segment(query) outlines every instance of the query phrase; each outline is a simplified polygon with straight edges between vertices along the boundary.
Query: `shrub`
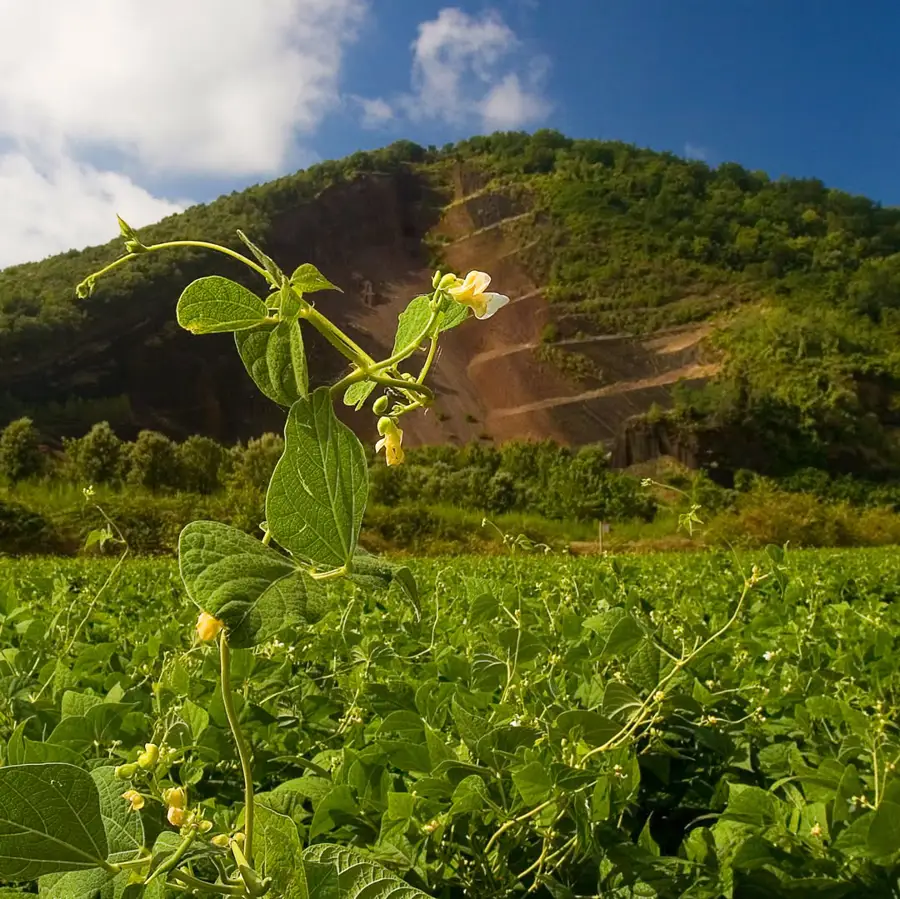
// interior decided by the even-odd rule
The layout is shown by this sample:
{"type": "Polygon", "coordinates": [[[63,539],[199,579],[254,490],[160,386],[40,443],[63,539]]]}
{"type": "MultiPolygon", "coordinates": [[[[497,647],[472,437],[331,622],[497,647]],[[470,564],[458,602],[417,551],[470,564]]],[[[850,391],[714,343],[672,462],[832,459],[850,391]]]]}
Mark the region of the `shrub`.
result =
{"type": "Polygon", "coordinates": [[[273,433],[266,433],[258,438],[250,439],[245,447],[235,448],[231,478],[234,485],[240,487],[251,487],[264,492],[267,488],[273,471],[284,450],[284,440],[280,435],[273,433]]]}
{"type": "Polygon", "coordinates": [[[78,478],[84,485],[116,483],[122,478],[123,443],[115,434],[108,422],[103,421],[96,424],[80,439],[69,443],[66,448],[78,478]]]}
{"type": "Polygon", "coordinates": [[[41,474],[44,468],[44,458],[40,448],[40,436],[31,419],[24,417],[9,423],[0,436],[0,475],[12,483],[41,474]]]}
{"type": "Polygon", "coordinates": [[[221,485],[220,472],[227,451],[215,441],[207,437],[196,435],[189,438],[178,447],[177,453],[180,470],[182,488],[195,493],[210,494],[216,491],[221,485]]]}
{"type": "Polygon", "coordinates": [[[42,515],[20,504],[0,500],[0,553],[17,554],[55,554],[64,551],[63,539],[52,523],[42,515]]]}
{"type": "Polygon", "coordinates": [[[178,488],[181,479],[176,445],[163,434],[148,429],[140,432],[136,441],[128,450],[128,480],[132,485],[144,487],[153,491],[169,488],[178,488]]]}

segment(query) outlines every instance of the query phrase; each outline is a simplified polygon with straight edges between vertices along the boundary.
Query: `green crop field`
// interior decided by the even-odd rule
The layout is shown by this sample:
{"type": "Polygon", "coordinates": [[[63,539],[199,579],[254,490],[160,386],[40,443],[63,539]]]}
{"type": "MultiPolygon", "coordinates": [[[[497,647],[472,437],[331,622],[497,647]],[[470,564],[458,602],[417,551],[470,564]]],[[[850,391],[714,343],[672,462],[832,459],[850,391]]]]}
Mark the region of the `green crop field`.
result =
{"type": "MultiPolygon", "coordinates": [[[[434,896],[665,897],[897,897],[900,871],[900,743],[896,729],[900,563],[895,550],[788,552],[772,549],[751,556],[711,553],[588,560],[519,551],[498,559],[439,559],[411,564],[419,592],[336,581],[315,621],[281,631],[251,649],[232,649],[232,684],[252,755],[264,850],[267,823],[293,818],[303,844],[334,843],[355,848],[434,896]]],[[[25,559],[0,561],[0,756],[5,764],[70,763],[91,771],[108,790],[125,834],[151,848],[174,840],[158,790],[179,783],[218,833],[234,832],[243,798],[240,771],[218,681],[219,645],[195,639],[196,609],[186,596],[175,562],[25,559]],[[132,776],[133,787],[147,796],[143,809],[126,813],[112,769],[135,760],[151,740],[162,750],[159,764],[132,776]]],[[[56,897],[128,897],[129,890],[74,873],[42,875],[41,894],[56,897]]],[[[216,877],[215,846],[205,845],[186,867],[198,877],[216,877]]],[[[190,888],[158,881],[142,895],[183,896],[190,888]]],[[[34,889],[21,883],[0,888],[0,897],[34,889]]]]}

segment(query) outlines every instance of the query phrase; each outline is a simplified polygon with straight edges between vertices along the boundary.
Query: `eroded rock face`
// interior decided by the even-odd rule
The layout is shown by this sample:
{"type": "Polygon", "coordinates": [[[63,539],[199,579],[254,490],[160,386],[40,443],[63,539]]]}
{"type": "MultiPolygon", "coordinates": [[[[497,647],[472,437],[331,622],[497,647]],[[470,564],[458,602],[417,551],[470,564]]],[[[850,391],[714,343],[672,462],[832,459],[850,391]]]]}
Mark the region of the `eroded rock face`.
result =
{"type": "MultiPolygon", "coordinates": [[[[669,406],[671,386],[680,379],[697,385],[715,373],[716,366],[699,353],[708,326],[675,328],[640,339],[625,335],[580,336],[577,322],[558,321],[552,352],[576,355],[589,375],[577,379],[563,372],[549,357],[541,336],[552,317],[539,275],[527,263],[529,247],[541,234],[527,199],[487,191],[482,174],[459,165],[447,184],[437,186],[412,169],[389,175],[370,175],[326,189],[313,201],[294,204],[282,197],[265,249],[288,271],[302,262],[312,262],[345,291],[316,294],[317,303],[374,356],[389,354],[399,315],[411,298],[429,289],[434,266],[429,244],[440,246],[441,267],[463,274],[474,267],[492,273],[494,286],[513,301],[488,323],[472,319],[444,336],[432,379],[439,399],[434,409],[404,422],[407,444],[545,438],[573,444],[615,440],[625,421],[655,405],[669,406]]],[[[283,412],[258,393],[237,358],[230,335],[192,337],[174,323],[175,296],[162,296],[149,308],[117,311],[115,321],[100,320],[83,330],[85,337],[65,358],[48,361],[41,370],[42,388],[51,382],[64,397],[84,389],[94,396],[128,394],[134,413],[134,428],[157,428],[179,438],[200,432],[228,442],[283,427],[283,412]]],[[[310,328],[306,331],[312,371],[321,384],[340,376],[340,359],[310,328]]],[[[374,417],[345,410],[341,413],[365,440],[375,440],[374,417]]],[[[625,449],[623,459],[652,453],[649,436],[643,445],[625,449]]],[[[15,366],[20,377],[37,377],[23,365],[15,366]]]]}

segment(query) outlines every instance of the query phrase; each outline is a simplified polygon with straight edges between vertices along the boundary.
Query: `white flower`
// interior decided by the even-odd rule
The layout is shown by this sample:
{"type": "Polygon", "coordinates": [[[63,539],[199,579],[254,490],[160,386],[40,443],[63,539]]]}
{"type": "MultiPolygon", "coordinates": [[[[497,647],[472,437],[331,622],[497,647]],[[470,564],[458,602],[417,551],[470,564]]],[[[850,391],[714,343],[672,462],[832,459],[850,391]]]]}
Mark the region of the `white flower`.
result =
{"type": "Polygon", "coordinates": [[[491,277],[485,272],[470,271],[463,282],[458,279],[456,284],[448,289],[448,293],[456,301],[473,309],[477,318],[482,319],[489,318],[510,301],[508,296],[485,291],[491,281],[491,277]]]}
{"type": "Polygon", "coordinates": [[[776,651],[766,651],[763,655],[764,660],[768,662],[772,660],[776,655],[776,651]]]}

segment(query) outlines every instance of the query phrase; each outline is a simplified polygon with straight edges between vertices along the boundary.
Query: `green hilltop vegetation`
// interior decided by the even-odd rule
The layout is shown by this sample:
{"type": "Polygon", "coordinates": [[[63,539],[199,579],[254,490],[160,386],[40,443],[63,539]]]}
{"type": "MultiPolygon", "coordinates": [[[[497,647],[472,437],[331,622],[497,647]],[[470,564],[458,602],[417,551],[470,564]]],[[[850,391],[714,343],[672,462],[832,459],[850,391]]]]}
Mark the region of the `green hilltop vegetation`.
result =
{"type": "MultiPolygon", "coordinates": [[[[204,239],[238,247],[235,229],[242,229],[264,246],[273,244],[282,217],[331,186],[375,174],[426,178],[440,197],[460,163],[485,174],[493,191],[513,196],[532,212],[515,223],[526,246],[525,267],[545,289],[557,322],[546,330],[548,342],[559,334],[646,333],[671,325],[710,320],[718,325],[709,339],[709,358],[721,360],[720,374],[699,390],[676,389],[674,408],[660,415],[653,409],[653,424],[681,434],[703,435],[715,447],[742,447],[747,457],[730,464],[781,476],[810,467],[880,479],[897,473],[897,400],[900,383],[900,210],[829,188],[816,179],[773,179],[730,162],[717,167],[616,142],[571,139],[551,130],[534,133],[497,133],[437,149],[403,141],[376,152],[358,153],[186,210],[140,232],[147,243],[183,238],[204,239]]],[[[160,297],[176,297],[188,280],[209,273],[209,256],[195,250],[144,258],[111,276],[90,300],[76,301],[73,285],[120,253],[118,242],[0,271],[0,417],[30,414],[49,434],[79,434],[127,402],[135,384],[78,381],[78,354],[107,344],[160,307],[160,297]]],[[[242,281],[244,274],[217,259],[218,272],[242,281]]],[[[171,319],[171,303],[161,311],[171,319]]]]}

